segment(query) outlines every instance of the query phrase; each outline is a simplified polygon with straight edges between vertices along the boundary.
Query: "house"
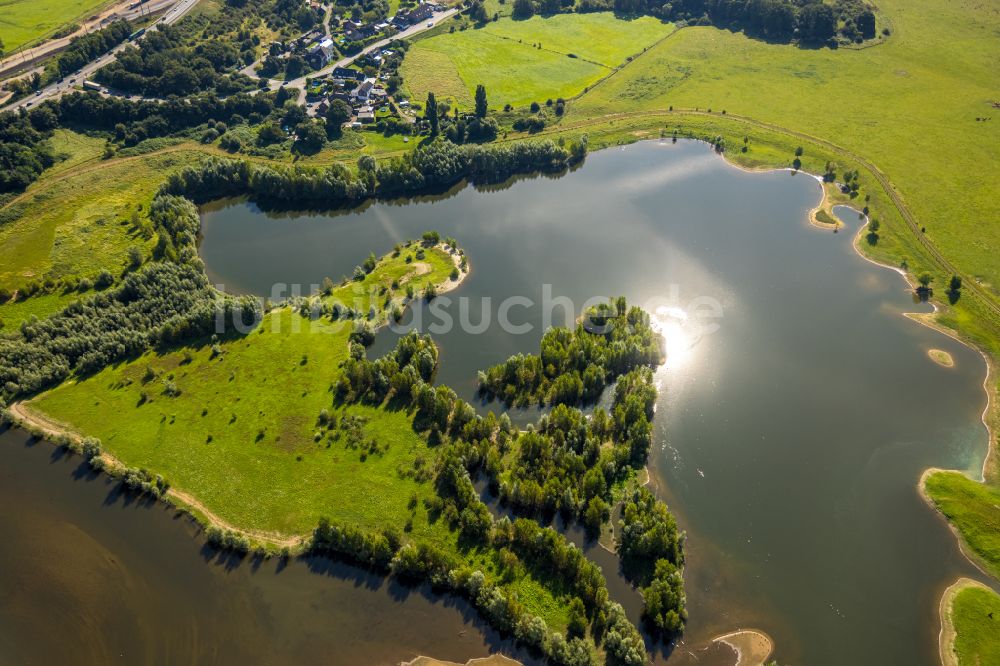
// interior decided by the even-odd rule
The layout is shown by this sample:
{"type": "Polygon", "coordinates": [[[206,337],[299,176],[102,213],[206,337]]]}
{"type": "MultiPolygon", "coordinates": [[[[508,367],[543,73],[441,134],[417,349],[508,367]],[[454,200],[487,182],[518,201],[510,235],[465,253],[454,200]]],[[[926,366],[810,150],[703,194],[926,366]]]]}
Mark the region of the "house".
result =
{"type": "Polygon", "coordinates": [[[369,99],[374,86],[373,82],[369,80],[365,80],[356,87],[351,93],[352,100],[363,102],[367,102],[369,99]]]}
{"type": "Polygon", "coordinates": [[[357,120],[362,123],[371,123],[375,122],[375,117],[374,110],[369,106],[364,106],[359,108],[357,114],[357,120]]]}
{"type": "Polygon", "coordinates": [[[343,79],[347,81],[353,80],[358,81],[363,81],[365,78],[364,74],[360,71],[343,67],[336,67],[332,74],[334,78],[343,79]]]}
{"type": "Polygon", "coordinates": [[[326,38],[310,47],[307,52],[306,59],[313,68],[318,69],[329,63],[335,53],[334,46],[332,39],[326,38]]]}
{"type": "Polygon", "coordinates": [[[419,23],[432,17],[434,11],[431,5],[425,3],[419,5],[413,9],[405,12],[403,12],[405,20],[412,24],[419,23]]]}

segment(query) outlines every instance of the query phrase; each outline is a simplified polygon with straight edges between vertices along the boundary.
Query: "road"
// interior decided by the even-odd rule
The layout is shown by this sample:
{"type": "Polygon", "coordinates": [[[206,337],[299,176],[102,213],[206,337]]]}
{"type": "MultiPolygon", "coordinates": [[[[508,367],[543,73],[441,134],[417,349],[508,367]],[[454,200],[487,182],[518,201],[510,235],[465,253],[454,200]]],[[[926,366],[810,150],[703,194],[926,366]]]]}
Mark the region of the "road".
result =
{"type": "Polygon", "coordinates": [[[306,92],[306,79],[319,77],[331,73],[336,67],[347,67],[362,56],[385,47],[395,40],[405,39],[430,29],[429,23],[435,25],[459,12],[459,8],[452,8],[439,13],[435,13],[429,21],[416,24],[400,32],[371,44],[358,53],[330,64],[321,69],[299,78],[288,81],[270,80],[271,89],[276,89],[282,86],[300,89],[298,104],[305,104],[306,92]]]}
{"type": "MultiPolygon", "coordinates": [[[[98,70],[111,62],[116,58],[118,53],[132,42],[126,41],[104,55],[89,63],[79,70],[66,76],[60,81],[53,83],[34,94],[5,107],[4,110],[15,110],[34,106],[47,99],[54,98],[73,91],[98,70]],[[75,83],[71,83],[71,79],[75,79],[75,83]]],[[[200,0],[179,0],[162,15],[149,29],[159,25],[170,25],[178,21],[192,9],[200,0]]]]}
{"type": "Polygon", "coordinates": [[[135,21],[154,16],[165,11],[178,0],[149,0],[138,7],[130,9],[129,5],[136,0],[119,0],[119,1],[83,22],[80,28],[65,37],[49,39],[32,47],[19,49],[0,60],[0,78],[6,78],[23,72],[64,50],[73,39],[99,30],[115,20],[124,19],[135,21]]]}

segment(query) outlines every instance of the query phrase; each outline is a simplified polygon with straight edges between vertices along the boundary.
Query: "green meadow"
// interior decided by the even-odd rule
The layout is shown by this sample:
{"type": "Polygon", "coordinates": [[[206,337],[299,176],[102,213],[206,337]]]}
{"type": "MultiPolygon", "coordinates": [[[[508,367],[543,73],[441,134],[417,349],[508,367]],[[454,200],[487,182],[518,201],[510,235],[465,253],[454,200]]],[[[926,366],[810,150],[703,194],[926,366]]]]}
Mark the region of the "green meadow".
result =
{"type": "Polygon", "coordinates": [[[628,21],[616,19],[611,13],[594,14],[564,14],[520,20],[504,17],[483,27],[441,34],[415,42],[404,60],[402,75],[411,97],[421,102],[430,91],[443,99],[450,99],[463,108],[471,106],[471,94],[480,83],[486,87],[491,105],[495,108],[508,104],[522,106],[551,99],[572,97],[609,74],[628,59],[671,33],[674,27],[648,17],[628,21]]]}
{"type": "Polygon", "coordinates": [[[106,5],[110,4],[109,0],[0,0],[0,39],[6,52],[10,52],[26,44],[32,44],[48,36],[62,27],[77,21],[84,20],[106,5]]]}
{"type": "MultiPolygon", "coordinates": [[[[101,438],[104,449],[127,465],[154,470],[226,521],[248,529],[294,534],[308,533],[321,516],[373,527],[401,526],[412,519],[414,536],[445,538],[447,528],[428,524],[421,504],[411,511],[408,500],[433,496],[433,486],[413,480],[414,470],[433,461],[425,441],[413,430],[409,413],[356,405],[335,407],[331,390],[339,376],[339,366],[347,357],[352,321],[307,318],[285,306],[270,312],[253,333],[227,341],[147,355],[76,382],[69,382],[30,401],[29,406],[75,431],[101,438]],[[354,447],[345,430],[322,428],[318,418],[322,409],[330,409],[340,423],[356,419],[361,438],[378,442],[378,454],[354,447]],[[165,387],[169,382],[180,392],[173,397],[165,387]]],[[[405,263],[407,253],[383,259],[366,280],[339,286],[329,298],[363,311],[382,302],[371,291],[399,283],[401,289],[411,279],[415,287],[448,282],[454,263],[444,251],[434,248],[421,262],[405,263]]]]}
{"type": "Polygon", "coordinates": [[[103,269],[117,274],[126,267],[128,247],[137,246],[147,252],[156,241],[146,236],[134,217],[144,220],[143,208],[148,205],[155,190],[169,171],[187,165],[196,153],[178,150],[131,159],[91,164],[85,159],[75,166],[56,172],[34,184],[22,198],[4,209],[21,213],[0,227],[0,251],[5,259],[0,269],[0,288],[13,291],[33,282],[84,277],[92,278],[103,269]]]}

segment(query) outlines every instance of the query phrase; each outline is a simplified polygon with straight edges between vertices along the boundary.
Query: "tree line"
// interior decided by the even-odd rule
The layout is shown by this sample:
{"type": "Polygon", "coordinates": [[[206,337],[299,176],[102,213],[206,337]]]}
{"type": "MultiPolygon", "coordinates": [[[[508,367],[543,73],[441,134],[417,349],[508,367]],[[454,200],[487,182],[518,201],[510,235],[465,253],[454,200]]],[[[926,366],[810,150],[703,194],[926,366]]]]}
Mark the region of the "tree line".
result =
{"type": "Polygon", "coordinates": [[[125,20],[116,20],[107,26],[95,32],[73,38],[68,46],[52,63],[51,68],[46,68],[51,72],[50,77],[62,77],[78,70],[88,63],[105,54],[129,38],[133,30],[133,25],[125,20]]]}
{"type": "MultiPolygon", "coordinates": [[[[697,25],[711,25],[736,31],[743,31],[749,35],[773,41],[786,42],[796,40],[803,43],[822,44],[840,36],[849,41],[860,41],[876,37],[876,19],[872,6],[863,0],[835,0],[831,3],[820,0],[675,0],[665,3],[654,0],[578,0],[575,7],[577,12],[612,11],[625,15],[647,14],[671,21],[697,25]]],[[[515,15],[529,15],[542,9],[533,0],[514,0],[515,15]]],[[[549,0],[545,6],[560,4],[555,0],[549,0]]]]}
{"type": "Polygon", "coordinates": [[[373,160],[360,159],[357,170],[335,163],[327,168],[293,167],[281,165],[265,165],[224,158],[208,158],[200,164],[172,174],[162,188],[162,192],[191,197],[197,201],[206,201],[227,196],[246,195],[263,202],[331,207],[351,204],[369,197],[394,196],[451,186],[465,179],[472,183],[497,183],[517,174],[558,171],[567,167],[571,159],[571,154],[550,141],[487,145],[457,145],[445,140],[437,140],[411,153],[377,163],[373,160]]]}

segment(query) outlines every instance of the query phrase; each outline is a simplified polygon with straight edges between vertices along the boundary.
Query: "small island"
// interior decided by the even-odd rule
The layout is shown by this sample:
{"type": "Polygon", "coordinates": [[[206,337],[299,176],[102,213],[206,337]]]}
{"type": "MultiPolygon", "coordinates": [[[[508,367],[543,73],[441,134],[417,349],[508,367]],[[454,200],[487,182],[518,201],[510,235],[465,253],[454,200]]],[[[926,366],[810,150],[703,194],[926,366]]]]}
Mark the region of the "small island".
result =
{"type": "Polygon", "coordinates": [[[952,355],[944,350],[936,349],[929,349],[927,353],[930,359],[937,364],[943,367],[949,368],[953,368],[955,364],[952,355]]]}

